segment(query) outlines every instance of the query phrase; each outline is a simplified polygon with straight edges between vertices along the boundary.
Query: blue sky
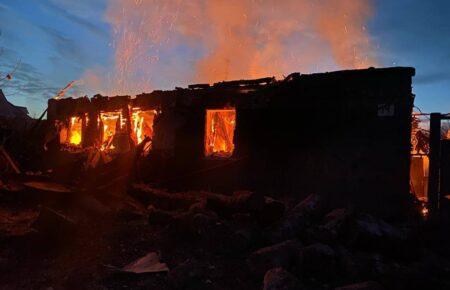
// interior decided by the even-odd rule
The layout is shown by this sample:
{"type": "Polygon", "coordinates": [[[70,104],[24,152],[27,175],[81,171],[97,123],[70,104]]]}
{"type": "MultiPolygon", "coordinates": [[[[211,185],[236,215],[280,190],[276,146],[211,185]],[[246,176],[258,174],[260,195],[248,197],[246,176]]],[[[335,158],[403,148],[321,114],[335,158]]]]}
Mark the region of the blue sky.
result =
{"type": "MultiPolygon", "coordinates": [[[[13,79],[3,88],[9,100],[17,105],[28,106],[31,116],[39,116],[46,106],[47,99],[55,94],[70,81],[79,79],[88,68],[112,67],[114,50],[111,45],[111,29],[104,19],[104,12],[107,6],[106,0],[0,0],[0,54],[0,71],[4,72],[14,68],[16,63],[20,62],[13,79]]],[[[373,0],[374,14],[368,25],[380,64],[384,66],[416,66],[416,76],[413,81],[413,89],[416,96],[416,105],[426,112],[436,111],[450,112],[450,1],[442,0],[373,0]]],[[[167,88],[168,84],[161,83],[161,88],[167,88]]],[[[179,51],[181,58],[184,51],[179,51]]]]}

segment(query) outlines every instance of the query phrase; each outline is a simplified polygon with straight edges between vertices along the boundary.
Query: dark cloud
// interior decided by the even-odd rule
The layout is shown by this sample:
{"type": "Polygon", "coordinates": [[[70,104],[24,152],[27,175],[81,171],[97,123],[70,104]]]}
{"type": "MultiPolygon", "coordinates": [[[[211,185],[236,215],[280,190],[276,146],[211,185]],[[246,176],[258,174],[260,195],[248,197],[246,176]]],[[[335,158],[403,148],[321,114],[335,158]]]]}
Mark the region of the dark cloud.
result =
{"type": "Polygon", "coordinates": [[[55,29],[49,27],[41,26],[42,31],[50,38],[53,45],[55,49],[56,55],[49,58],[52,62],[54,64],[57,66],[61,65],[61,63],[68,62],[80,68],[84,65],[86,65],[86,58],[78,42],[65,36],[60,32],[55,29]]]}
{"type": "Polygon", "coordinates": [[[45,1],[39,3],[48,9],[51,10],[51,13],[55,13],[82,27],[83,27],[91,32],[96,35],[103,38],[107,38],[109,37],[108,32],[89,21],[72,13],[71,13],[57,5],[53,3],[45,1]]]}

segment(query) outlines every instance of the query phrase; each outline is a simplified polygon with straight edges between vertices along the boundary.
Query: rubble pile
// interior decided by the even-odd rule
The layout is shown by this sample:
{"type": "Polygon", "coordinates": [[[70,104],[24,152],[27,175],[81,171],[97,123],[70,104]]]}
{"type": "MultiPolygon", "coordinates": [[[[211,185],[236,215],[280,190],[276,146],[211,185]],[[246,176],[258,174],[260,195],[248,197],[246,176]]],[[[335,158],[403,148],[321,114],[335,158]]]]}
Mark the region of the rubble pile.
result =
{"type": "Polygon", "coordinates": [[[372,215],[349,208],[330,208],[319,195],[311,195],[297,203],[283,201],[248,191],[237,191],[230,195],[199,191],[173,193],[139,184],[128,186],[127,193],[113,192],[75,192],[67,190],[57,190],[64,186],[34,184],[33,198],[26,194],[33,190],[28,185],[11,192],[3,183],[0,194],[1,199],[0,252],[0,283],[7,289],[79,289],[80,285],[87,289],[246,289],[450,289],[450,264],[448,247],[443,240],[432,240],[437,230],[418,221],[406,223],[389,223],[372,215]]]}

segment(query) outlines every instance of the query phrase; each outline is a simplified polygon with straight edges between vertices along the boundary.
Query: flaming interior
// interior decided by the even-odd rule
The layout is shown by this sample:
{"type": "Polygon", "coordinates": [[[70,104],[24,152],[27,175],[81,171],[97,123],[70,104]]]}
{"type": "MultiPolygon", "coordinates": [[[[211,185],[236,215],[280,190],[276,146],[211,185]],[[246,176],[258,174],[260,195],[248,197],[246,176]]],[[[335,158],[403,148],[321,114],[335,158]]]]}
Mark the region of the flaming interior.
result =
{"type": "Polygon", "coordinates": [[[71,117],[69,121],[69,124],[68,129],[65,125],[60,129],[59,136],[61,145],[62,144],[67,144],[77,146],[81,145],[82,137],[82,118],[78,117],[71,117]]]}
{"type": "Polygon", "coordinates": [[[123,120],[122,115],[120,111],[113,112],[105,112],[100,114],[100,120],[102,131],[102,144],[101,149],[114,149],[113,140],[115,134],[119,132],[122,127],[123,129],[123,120]]]}
{"type": "Polygon", "coordinates": [[[210,156],[229,157],[233,154],[234,148],[234,133],[236,122],[236,109],[222,109],[220,110],[207,110],[206,115],[205,145],[205,155],[210,156]]]}
{"type": "Polygon", "coordinates": [[[153,125],[154,119],[157,113],[155,110],[149,110],[143,111],[139,108],[133,108],[131,118],[133,129],[133,133],[132,138],[136,144],[140,144],[146,137],[153,137],[153,125]]]}

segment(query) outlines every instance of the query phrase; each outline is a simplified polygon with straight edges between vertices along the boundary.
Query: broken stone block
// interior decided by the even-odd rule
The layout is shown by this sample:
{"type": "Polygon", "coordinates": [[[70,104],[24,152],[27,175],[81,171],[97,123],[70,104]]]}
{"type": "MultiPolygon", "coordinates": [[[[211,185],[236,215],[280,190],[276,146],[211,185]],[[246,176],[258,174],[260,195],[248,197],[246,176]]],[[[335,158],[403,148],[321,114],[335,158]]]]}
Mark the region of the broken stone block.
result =
{"type": "Polygon", "coordinates": [[[122,268],[122,271],[136,274],[151,273],[165,272],[169,271],[169,270],[166,264],[161,262],[158,254],[154,252],[151,252],[146,255],[131,263],[122,268]]]}
{"type": "Polygon", "coordinates": [[[336,288],[334,289],[337,290],[381,290],[385,289],[378,283],[373,281],[368,281],[366,282],[365,282],[354,284],[344,286],[336,288]]]}
{"type": "Polygon", "coordinates": [[[302,275],[306,275],[311,277],[323,279],[330,279],[335,275],[336,271],[336,254],[334,250],[329,246],[324,244],[317,243],[312,245],[305,247],[301,249],[299,258],[300,262],[300,266],[299,268],[302,275]]]}
{"type": "Polygon", "coordinates": [[[377,249],[393,253],[397,249],[401,250],[402,246],[407,239],[406,234],[400,230],[382,220],[370,215],[366,214],[357,218],[352,227],[348,229],[347,235],[349,243],[358,247],[366,249],[377,249]]]}
{"type": "Polygon", "coordinates": [[[254,192],[246,191],[235,191],[232,196],[228,196],[220,194],[209,194],[207,197],[207,207],[211,209],[221,216],[230,216],[234,213],[254,213],[259,211],[263,208],[264,204],[264,196],[261,195],[254,192]]]}
{"type": "Polygon", "coordinates": [[[310,236],[311,240],[314,240],[327,243],[334,243],[337,239],[341,237],[346,230],[347,230],[351,219],[352,213],[350,210],[343,208],[333,210],[324,217],[323,222],[319,226],[312,228],[308,229],[308,236],[310,236]]]}
{"type": "Polygon", "coordinates": [[[252,243],[253,238],[253,234],[251,230],[240,229],[242,230],[238,230],[233,233],[232,234],[230,240],[232,249],[238,252],[241,252],[249,248],[252,243]]]}
{"type": "Polygon", "coordinates": [[[312,220],[320,216],[323,210],[322,200],[319,195],[312,194],[305,199],[288,212],[286,216],[275,226],[271,234],[270,239],[275,242],[295,238],[307,228],[312,222],[312,220]]]}
{"type": "Polygon", "coordinates": [[[288,269],[296,264],[299,253],[301,249],[301,243],[296,240],[290,240],[271,246],[260,249],[250,254],[250,255],[247,259],[247,263],[251,271],[256,275],[262,275],[267,271],[272,268],[278,267],[282,267],[288,269]]]}
{"type": "Polygon", "coordinates": [[[237,191],[233,193],[232,198],[232,202],[237,211],[245,211],[254,212],[261,211],[265,204],[265,201],[264,196],[255,192],[247,191],[237,191]]]}
{"type": "Polygon", "coordinates": [[[155,208],[153,205],[149,205],[147,209],[148,209],[148,220],[149,224],[164,225],[166,225],[172,222],[173,222],[177,215],[175,212],[172,212],[155,208]]]}
{"type": "Polygon", "coordinates": [[[265,202],[263,208],[258,212],[257,217],[259,222],[264,225],[268,225],[278,221],[284,216],[285,212],[285,207],[284,203],[281,202],[276,200],[269,197],[265,197],[265,202]]]}
{"type": "Polygon", "coordinates": [[[211,230],[211,228],[215,226],[218,220],[214,217],[201,213],[197,213],[192,216],[192,222],[191,226],[192,228],[192,232],[199,235],[203,235],[208,234],[209,230],[211,230]]]}
{"type": "Polygon", "coordinates": [[[188,288],[191,289],[195,289],[202,284],[202,279],[207,278],[207,266],[193,259],[188,259],[174,268],[169,271],[168,276],[169,281],[171,285],[177,289],[184,289],[188,288]]]}
{"type": "Polygon", "coordinates": [[[297,290],[302,289],[301,283],[297,278],[287,271],[282,268],[278,267],[279,268],[274,268],[267,271],[264,277],[264,283],[263,290],[297,290]]]}

